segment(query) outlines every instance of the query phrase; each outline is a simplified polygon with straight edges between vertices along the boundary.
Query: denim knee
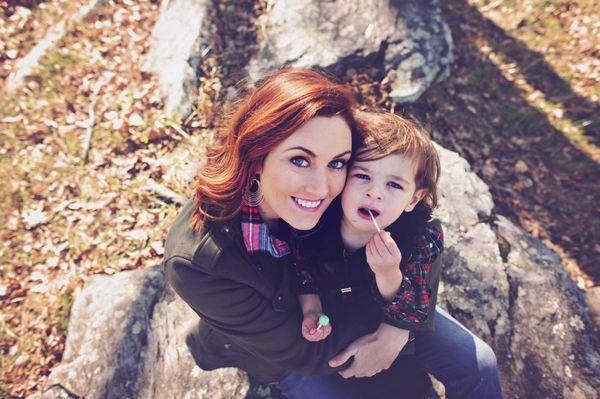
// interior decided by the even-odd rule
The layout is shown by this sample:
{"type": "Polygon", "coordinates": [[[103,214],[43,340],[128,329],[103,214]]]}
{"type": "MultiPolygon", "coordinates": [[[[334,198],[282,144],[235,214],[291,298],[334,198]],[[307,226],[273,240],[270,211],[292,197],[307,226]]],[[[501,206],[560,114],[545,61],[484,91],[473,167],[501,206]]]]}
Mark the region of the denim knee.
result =
{"type": "Polygon", "coordinates": [[[483,379],[487,379],[491,377],[495,377],[498,373],[498,369],[496,356],[493,350],[487,343],[482,340],[477,338],[476,341],[476,352],[478,369],[479,373],[483,379]]]}

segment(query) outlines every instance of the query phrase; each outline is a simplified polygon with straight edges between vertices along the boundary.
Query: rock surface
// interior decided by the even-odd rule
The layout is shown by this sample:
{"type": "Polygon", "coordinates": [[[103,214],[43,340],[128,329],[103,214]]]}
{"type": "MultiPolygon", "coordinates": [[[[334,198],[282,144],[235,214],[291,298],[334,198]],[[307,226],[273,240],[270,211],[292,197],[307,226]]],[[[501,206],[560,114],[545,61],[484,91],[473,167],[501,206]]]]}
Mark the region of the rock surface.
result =
{"type": "MultiPolygon", "coordinates": [[[[375,68],[390,82],[392,100],[401,103],[414,101],[433,83],[447,77],[452,56],[450,30],[443,21],[437,0],[330,0],[325,2],[314,0],[270,0],[265,14],[259,17],[261,32],[258,36],[258,51],[249,62],[246,71],[254,81],[268,73],[285,65],[325,68],[339,75],[353,68],[368,66],[375,68]]],[[[165,113],[177,119],[182,119],[192,111],[198,83],[197,71],[200,60],[211,48],[211,39],[217,32],[209,16],[212,3],[208,0],[164,0],[161,5],[161,15],[153,30],[151,48],[146,58],[144,69],[158,75],[160,89],[165,102],[165,113]]],[[[230,27],[236,29],[245,27],[230,27]]]]}
{"type": "MultiPolygon", "coordinates": [[[[600,387],[600,355],[592,337],[581,294],[563,270],[558,258],[541,243],[504,218],[493,214],[493,202],[487,186],[471,171],[467,162],[455,153],[438,147],[442,162],[442,175],[440,181],[440,205],[436,212],[444,225],[445,237],[444,268],[439,303],[494,348],[499,362],[505,397],[597,398],[600,387]]],[[[234,369],[206,372],[196,368],[183,342],[184,331],[197,316],[170,289],[165,289],[162,271],[158,268],[91,278],[77,298],[72,311],[66,350],[62,364],[53,370],[44,398],[64,397],[67,391],[90,398],[111,397],[146,398],[179,397],[242,398],[248,390],[248,381],[244,374],[234,369]]],[[[185,157],[174,157],[173,169],[187,164],[185,157]]],[[[172,176],[181,185],[181,176],[172,176]]],[[[254,392],[252,397],[265,397],[254,392]]]]}
{"type": "Polygon", "coordinates": [[[202,55],[208,49],[207,28],[209,24],[208,11],[213,2],[207,0],[166,0],[161,2],[160,16],[153,30],[150,48],[144,67],[146,71],[152,72],[158,75],[160,92],[165,103],[165,113],[175,118],[184,118],[190,113],[194,104],[198,80],[196,74],[202,55]]]}
{"type": "Polygon", "coordinates": [[[400,103],[414,101],[434,82],[446,76],[451,58],[451,40],[449,30],[441,17],[441,12],[437,0],[337,0],[327,1],[305,0],[278,0],[269,2],[266,15],[262,17],[263,34],[259,41],[259,51],[249,64],[248,73],[254,80],[273,70],[285,65],[300,67],[322,67],[339,73],[348,68],[367,64],[378,67],[392,81],[390,98],[400,103]]]}
{"type": "Polygon", "coordinates": [[[442,162],[442,174],[439,185],[441,200],[436,214],[443,221],[446,246],[444,254],[443,284],[438,302],[470,329],[493,347],[499,362],[504,393],[507,398],[534,397],[557,398],[597,398],[600,387],[600,354],[591,334],[591,326],[586,314],[582,294],[565,273],[558,257],[541,243],[505,218],[493,214],[493,202],[487,186],[470,169],[467,162],[455,153],[438,147],[442,162]]]}
{"type": "Polygon", "coordinates": [[[34,397],[42,398],[80,397],[93,398],[243,398],[248,387],[247,379],[244,373],[235,369],[223,369],[211,372],[203,371],[196,366],[184,343],[185,331],[198,316],[166,286],[160,266],[149,269],[123,272],[113,276],[95,276],[90,278],[81,292],[77,295],[71,311],[69,330],[63,361],[52,371],[45,391],[34,397]]]}

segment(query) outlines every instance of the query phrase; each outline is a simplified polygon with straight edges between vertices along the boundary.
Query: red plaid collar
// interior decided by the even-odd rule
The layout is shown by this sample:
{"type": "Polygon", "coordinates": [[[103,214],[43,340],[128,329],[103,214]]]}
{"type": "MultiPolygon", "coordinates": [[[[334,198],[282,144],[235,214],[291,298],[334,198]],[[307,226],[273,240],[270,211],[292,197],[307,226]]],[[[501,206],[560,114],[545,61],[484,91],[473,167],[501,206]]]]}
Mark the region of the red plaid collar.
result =
{"type": "Polygon", "coordinates": [[[285,241],[281,240],[270,234],[267,224],[263,220],[259,213],[258,207],[254,207],[247,205],[243,205],[240,216],[244,243],[248,253],[263,252],[268,252],[274,257],[279,258],[291,253],[290,245],[285,241]]]}

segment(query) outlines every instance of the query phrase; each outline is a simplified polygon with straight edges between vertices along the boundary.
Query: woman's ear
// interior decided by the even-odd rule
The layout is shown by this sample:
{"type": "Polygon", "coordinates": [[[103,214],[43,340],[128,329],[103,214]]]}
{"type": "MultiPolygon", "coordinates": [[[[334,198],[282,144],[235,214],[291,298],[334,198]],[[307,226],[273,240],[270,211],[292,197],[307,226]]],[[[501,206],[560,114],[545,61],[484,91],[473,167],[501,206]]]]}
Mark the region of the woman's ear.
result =
{"type": "Polygon", "coordinates": [[[428,190],[424,188],[415,191],[412,198],[410,203],[407,206],[404,211],[407,212],[411,212],[420,201],[428,194],[428,190]]]}
{"type": "Polygon", "coordinates": [[[252,175],[254,177],[260,180],[260,176],[262,172],[263,166],[262,168],[262,164],[258,164],[252,169],[254,169],[252,175]]]}

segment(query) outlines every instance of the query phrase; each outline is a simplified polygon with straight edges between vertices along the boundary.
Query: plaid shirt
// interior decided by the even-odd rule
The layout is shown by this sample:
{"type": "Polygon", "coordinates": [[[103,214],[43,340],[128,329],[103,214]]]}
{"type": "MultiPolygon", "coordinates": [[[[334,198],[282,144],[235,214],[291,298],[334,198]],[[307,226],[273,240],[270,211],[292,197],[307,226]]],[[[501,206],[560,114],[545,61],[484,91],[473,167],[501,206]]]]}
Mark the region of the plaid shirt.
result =
{"type": "Polygon", "coordinates": [[[292,253],[288,243],[275,237],[269,233],[268,225],[262,219],[258,211],[258,207],[252,207],[244,204],[241,211],[241,224],[243,239],[247,252],[251,254],[257,252],[267,252],[276,259],[292,253]]]}
{"type": "Polygon", "coordinates": [[[422,235],[416,240],[416,244],[406,264],[403,268],[403,280],[400,288],[390,303],[379,294],[376,284],[373,284],[373,291],[375,298],[380,305],[385,316],[393,320],[415,323],[421,323],[427,321],[431,289],[427,278],[431,269],[431,265],[441,253],[444,247],[442,232],[434,228],[427,227],[422,235]]]}

